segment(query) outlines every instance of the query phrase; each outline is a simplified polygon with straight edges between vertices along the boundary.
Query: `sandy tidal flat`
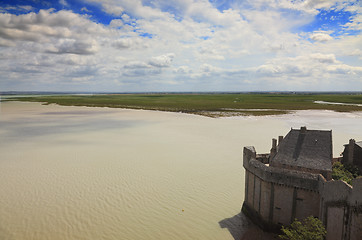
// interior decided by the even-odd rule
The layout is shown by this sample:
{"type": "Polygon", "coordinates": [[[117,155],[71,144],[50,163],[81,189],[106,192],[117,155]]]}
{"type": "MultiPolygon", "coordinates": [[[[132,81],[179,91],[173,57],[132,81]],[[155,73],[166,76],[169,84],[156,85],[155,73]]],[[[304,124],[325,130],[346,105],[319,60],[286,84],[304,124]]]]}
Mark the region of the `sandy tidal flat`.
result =
{"type": "Polygon", "coordinates": [[[217,119],[185,114],[149,111],[101,108],[46,106],[37,103],[3,102],[0,106],[0,239],[165,239],[237,239],[248,229],[249,223],[239,215],[244,196],[244,171],[242,167],[242,147],[248,145],[254,145],[259,153],[269,151],[272,137],[286,134],[291,127],[298,128],[302,125],[315,129],[333,129],[335,155],[339,153],[350,137],[362,141],[362,115],[358,113],[337,113],[325,111],[303,111],[281,116],[221,118],[217,119]]]}

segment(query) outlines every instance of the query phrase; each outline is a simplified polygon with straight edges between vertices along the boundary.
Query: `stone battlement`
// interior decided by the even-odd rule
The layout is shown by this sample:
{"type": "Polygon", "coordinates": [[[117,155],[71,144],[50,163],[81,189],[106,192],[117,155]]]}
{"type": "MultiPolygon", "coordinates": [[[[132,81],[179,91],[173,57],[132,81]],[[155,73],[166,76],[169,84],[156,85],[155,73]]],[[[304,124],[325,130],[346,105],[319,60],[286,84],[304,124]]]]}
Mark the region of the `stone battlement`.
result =
{"type": "Polygon", "coordinates": [[[257,157],[254,147],[244,147],[244,159],[243,164],[244,168],[248,170],[264,181],[277,184],[301,188],[314,191],[318,191],[320,183],[320,181],[325,182],[326,180],[322,175],[318,174],[309,173],[292,170],[285,169],[269,166],[262,162],[257,157]]]}
{"type": "Polygon", "coordinates": [[[353,205],[362,205],[362,178],[357,178],[352,181],[352,185],[340,180],[336,181],[330,181],[326,182],[320,187],[322,194],[322,196],[325,202],[344,202],[344,203],[352,206],[353,205]]]}

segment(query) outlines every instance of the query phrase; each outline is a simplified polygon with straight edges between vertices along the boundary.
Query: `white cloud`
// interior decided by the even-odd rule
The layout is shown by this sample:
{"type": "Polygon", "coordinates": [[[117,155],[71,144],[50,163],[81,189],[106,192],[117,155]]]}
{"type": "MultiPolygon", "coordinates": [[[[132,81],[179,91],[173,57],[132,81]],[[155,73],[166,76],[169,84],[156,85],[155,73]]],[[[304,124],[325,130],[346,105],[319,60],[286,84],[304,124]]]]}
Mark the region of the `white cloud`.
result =
{"type": "Polygon", "coordinates": [[[85,7],[82,7],[81,10],[83,12],[91,13],[92,12],[85,7]]]}
{"type": "Polygon", "coordinates": [[[332,40],[333,40],[333,36],[332,38],[329,34],[321,32],[316,32],[312,34],[311,33],[310,39],[314,41],[322,42],[326,42],[332,40]]]}
{"type": "Polygon", "coordinates": [[[7,39],[30,41],[47,41],[48,36],[63,37],[72,37],[68,34],[71,34],[74,38],[83,32],[101,32],[101,27],[85,18],[73,13],[69,11],[61,11],[54,13],[50,10],[40,10],[38,14],[32,13],[22,15],[0,14],[0,37],[7,39]]]}
{"type": "Polygon", "coordinates": [[[134,40],[129,38],[125,39],[118,39],[113,42],[112,45],[116,48],[122,49],[123,48],[130,48],[133,44],[134,40]]]}
{"type": "Polygon", "coordinates": [[[352,17],[350,22],[346,23],[344,26],[349,29],[352,30],[358,31],[362,30],[362,5],[358,10],[357,12],[356,10],[356,15],[352,17]]]}
{"type": "Polygon", "coordinates": [[[96,39],[107,30],[104,28],[77,14],[67,11],[52,12],[52,10],[40,10],[38,14],[32,13],[22,15],[0,14],[0,38],[5,46],[8,39],[9,40],[13,41],[13,45],[25,47],[29,46],[28,50],[33,51],[42,51],[51,53],[92,54],[98,52],[98,43],[96,39]],[[24,44],[24,42],[33,42],[33,44],[24,44]]]}
{"type": "Polygon", "coordinates": [[[115,27],[116,28],[124,26],[124,24],[122,20],[120,19],[113,19],[110,23],[109,25],[112,27],[115,27]]]}
{"type": "Polygon", "coordinates": [[[125,65],[124,64],[124,68],[131,69],[144,68],[148,68],[152,67],[148,64],[144,62],[140,61],[132,61],[130,62],[125,65]]]}
{"type": "Polygon", "coordinates": [[[67,0],[59,0],[59,3],[62,5],[67,7],[68,6],[70,5],[65,1],[67,0]]]}
{"type": "Polygon", "coordinates": [[[192,73],[192,69],[191,69],[187,66],[181,66],[173,70],[174,73],[181,74],[188,74],[192,73]]]}
{"type": "Polygon", "coordinates": [[[86,1],[100,3],[102,6],[104,11],[108,13],[116,16],[120,16],[125,12],[129,13],[133,16],[140,18],[150,19],[155,18],[164,18],[165,16],[169,16],[169,14],[161,11],[161,10],[147,6],[144,5],[141,0],[88,0],[86,1]]]}
{"type": "Polygon", "coordinates": [[[217,71],[215,67],[209,64],[203,64],[200,69],[201,69],[202,72],[208,73],[217,71]]]}
{"type": "Polygon", "coordinates": [[[268,75],[273,74],[277,74],[282,72],[282,71],[281,67],[273,65],[274,64],[267,64],[265,65],[261,65],[261,66],[257,68],[257,72],[263,74],[268,75]]]}
{"type": "MultiPolygon", "coordinates": [[[[254,8],[259,10],[268,8],[269,9],[287,9],[299,11],[306,14],[310,14],[314,15],[318,13],[320,9],[329,9],[334,6],[336,8],[343,8],[345,5],[345,1],[341,0],[298,0],[294,1],[286,0],[247,0],[246,2],[254,8]]],[[[352,0],[350,1],[356,1],[352,0]]]]}
{"type": "Polygon", "coordinates": [[[175,56],[175,54],[174,53],[170,53],[163,55],[151,58],[148,63],[153,66],[162,68],[165,67],[170,67],[175,56]]]}
{"type": "Polygon", "coordinates": [[[299,81],[303,81],[314,82],[311,80],[323,82],[338,79],[342,75],[348,75],[350,79],[362,75],[362,67],[356,67],[344,64],[337,60],[333,54],[326,54],[316,53],[314,54],[306,55],[293,58],[277,58],[272,60],[267,63],[256,68],[256,73],[263,77],[267,77],[271,79],[278,79],[281,81],[291,79],[299,79],[299,81]]]}
{"type": "Polygon", "coordinates": [[[16,7],[19,9],[17,10],[28,12],[28,11],[32,11],[34,8],[32,6],[26,5],[20,5],[16,7]]]}
{"type": "MultiPolygon", "coordinates": [[[[351,66],[344,64],[338,64],[334,65],[331,65],[327,67],[328,72],[337,74],[346,75],[361,75],[362,73],[362,67],[357,67],[351,66]]],[[[362,79],[359,80],[362,81],[362,79]]]]}
{"type": "Polygon", "coordinates": [[[0,39],[0,46],[5,47],[14,47],[17,45],[12,41],[7,39],[1,38],[0,39]]]}
{"type": "Polygon", "coordinates": [[[145,49],[149,47],[148,42],[147,40],[141,37],[135,36],[134,37],[130,37],[114,38],[110,39],[111,45],[113,47],[119,50],[125,50],[129,49],[134,50],[141,49],[145,49]]]}
{"type": "Polygon", "coordinates": [[[12,10],[22,12],[28,12],[34,10],[34,8],[32,6],[28,5],[18,5],[14,6],[8,6],[4,7],[0,6],[0,13],[5,13],[10,10],[12,10]]]}
{"type": "Polygon", "coordinates": [[[143,61],[136,60],[128,61],[123,67],[122,76],[125,77],[132,77],[132,78],[145,76],[148,75],[152,76],[154,75],[158,75],[162,73],[162,69],[170,67],[173,59],[175,55],[172,53],[168,53],[170,54],[160,55],[162,56],[153,57],[149,60],[147,62],[143,61]]]}
{"type": "Polygon", "coordinates": [[[310,55],[311,59],[317,60],[318,61],[322,63],[335,63],[337,62],[334,54],[327,54],[315,53],[310,55]]]}
{"type": "MultiPolygon", "coordinates": [[[[68,54],[70,55],[57,55],[55,60],[55,64],[63,64],[73,66],[94,66],[98,63],[97,62],[93,56],[91,55],[86,56],[82,55],[68,54]]],[[[39,57],[34,61],[42,63],[40,64],[48,63],[53,64],[51,61],[50,57],[48,55],[44,55],[39,57]]]]}
{"type": "Polygon", "coordinates": [[[98,45],[96,41],[92,40],[79,40],[69,39],[71,40],[65,39],[61,39],[63,40],[58,41],[58,43],[51,48],[46,51],[50,53],[63,54],[75,54],[84,55],[95,54],[98,50],[98,45]]]}
{"type": "Polygon", "coordinates": [[[141,69],[137,68],[139,69],[127,69],[127,70],[123,72],[123,76],[128,77],[139,77],[148,76],[157,75],[162,73],[162,70],[160,69],[141,69]]]}
{"type": "MultiPolygon", "coordinates": [[[[95,6],[99,5],[112,19],[108,26],[94,21],[87,9],[83,9],[84,15],[64,10],[58,11],[51,9],[23,14],[0,13],[0,76],[0,88],[12,86],[8,83],[15,80],[21,85],[25,77],[35,88],[47,84],[48,88],[55,86],[68,87],[67,82],[77,82],[80,89],[85,82],[94,84],[103,90],[122,91],[142,89],[148,84],[166,90],[176,86],[183,90],[245,90],[249,87],[255,90],[281,89],[286,88],[304,89],[327,86],[332,88],[346,79],[356,84],[352,89],[361,88],[362,42],[362,35],[344,35],[334,38],[332,32],[320,31],[309,33],[297,32],[299,28],[312,22],[321,9],[333,8],[346,9],[358,13],[360,7],[347,5],[340,1],[313,1],[263,0],[233,1],[229,10],[220,11],[207,0],[176,0],[172,1],[160,0],[151,1],[131,0],[87,0],[95,6]]],[[[356,30],[361,26],[360,14],[355,14],[351,22],[345,25],[345,29],[356,30]]]]}
{"type": "Polygon", "coordinates": [[[124,8],[116,5],[105,3],[103,5],[104,11],[113,15],[117,16],[121,16],[123,14],[124,10],[124,8]]]}

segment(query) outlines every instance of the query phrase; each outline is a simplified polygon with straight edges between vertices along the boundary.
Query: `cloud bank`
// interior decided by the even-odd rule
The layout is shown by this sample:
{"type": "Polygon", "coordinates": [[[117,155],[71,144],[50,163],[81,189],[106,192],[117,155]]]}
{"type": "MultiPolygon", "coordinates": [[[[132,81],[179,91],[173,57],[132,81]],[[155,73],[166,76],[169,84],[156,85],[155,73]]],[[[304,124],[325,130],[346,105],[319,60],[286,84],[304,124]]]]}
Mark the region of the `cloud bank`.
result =
{"type": "Polygon", "coordinates": [[[152,1],[130,0],[87,0],[76,3],[62,0],[55,6],[24,6],[15,2],[11,5],[0,5],[0,91],[15,90],[102,91],[122,92],[133,91],[273,91],[277,90],[306,91],[337,91],[362,90],[362,7],[359,1],[344,1],[334,0],[328,1],[308,0],[304,1],[248,0],[241,1],[225,0],[176,0],[172,1],[158,0],[152,1]]]}

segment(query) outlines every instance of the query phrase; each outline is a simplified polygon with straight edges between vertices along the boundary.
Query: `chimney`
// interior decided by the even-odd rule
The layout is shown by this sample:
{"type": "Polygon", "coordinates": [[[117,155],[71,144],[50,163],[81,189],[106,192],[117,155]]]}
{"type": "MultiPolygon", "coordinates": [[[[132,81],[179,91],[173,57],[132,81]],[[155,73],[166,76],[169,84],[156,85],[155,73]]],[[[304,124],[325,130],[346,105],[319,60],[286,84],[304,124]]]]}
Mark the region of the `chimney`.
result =
{"type": "Polygon", "coordinates": [[[306,126],[302,126],[300,129],[300,133],[305,134],[307,130],[306,126]]]}
{"type": "Polygon", "coordinates": [[[354,152],[355,141],[354,139],[350,139],[349,141],[348,148],[348,158],[347,162],[350,164],[353,164],[354,152]]]}
{"type": "Polygon", "coordinates": [[[277,141],[274,137],[272,140],[272,147],[270,151],[270,158],[272,159],[275,155],[277,152],[277,141]]]}
{"type": "Polygon", "coordinates": [[[283,136],[279,136],[278,139],[278,146],[279,146],[283,139],[283,136]]]}

